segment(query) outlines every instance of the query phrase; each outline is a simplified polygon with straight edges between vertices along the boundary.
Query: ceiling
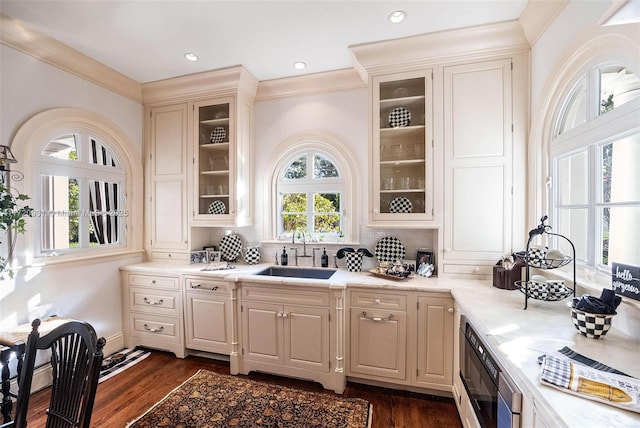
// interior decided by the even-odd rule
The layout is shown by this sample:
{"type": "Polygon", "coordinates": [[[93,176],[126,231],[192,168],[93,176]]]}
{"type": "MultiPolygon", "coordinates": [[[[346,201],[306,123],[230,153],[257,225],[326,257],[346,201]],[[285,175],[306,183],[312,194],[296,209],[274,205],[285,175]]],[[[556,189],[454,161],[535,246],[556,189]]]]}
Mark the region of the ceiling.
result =
{"type": "Polygon", "coordinates": [[[483,24],[518,19],[529,0],[501,0],[327,1],[301,0],[291,1],[137,0],[0,0],[0,11],[102,63],[140,83],[144,83],[241,64],[260,81],[311,73],[349,68],[354,65],[348,46],[483,24]],[[394,10],[404,10],[408,16],[401,24],[391,24],[386,18],[394,10]],[[301,71],[292,67],[295,61],[305,61],[308,67],[301,71]],[[196,54],[200,61],[190,62],[183,57],[188,52],[196,54]]]}

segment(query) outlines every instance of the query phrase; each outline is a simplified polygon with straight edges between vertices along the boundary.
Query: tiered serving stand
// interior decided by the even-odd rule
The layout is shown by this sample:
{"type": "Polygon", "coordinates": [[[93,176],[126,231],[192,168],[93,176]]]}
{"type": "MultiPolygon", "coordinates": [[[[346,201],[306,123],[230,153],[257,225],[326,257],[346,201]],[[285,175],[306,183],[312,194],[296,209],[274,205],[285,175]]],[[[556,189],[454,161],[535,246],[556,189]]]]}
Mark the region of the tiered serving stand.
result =
{"type": "Polygon", "coordinates": [[[529,232],[529,237],[524,255],[519,256],[524,260],[526,269],[526,276],[524,281],[516,281],[515,284],[524,295],[525,299],[524,309],[526,310],[528,305],[528,299],[532,299],[546,301],[558,301],[563,300],[569,297],[575,297],[576,270],[575,261],[575,247],[571,240],[560,234],[551,232],[551,226],[545,223],[549,217],[545,215],[541,218],[540,223],[537,227],[529,232]],[[568,242],[571,248],[572,253],[561,259],[545,257],[543,258],[532,258],[530,252],[532,241],[538,236],[542,235],[555,236],[568,242]],[[565,284],[561,286],[550,283],[550,285],[544,285],[545,289],[542,293],[540,289],[540,283],[531,280],[530,270],[532,267],[543,270],[557,269],[567,265],[573,263],[572,267],[573,275],[573,281],[570,287],[565,284]]]}

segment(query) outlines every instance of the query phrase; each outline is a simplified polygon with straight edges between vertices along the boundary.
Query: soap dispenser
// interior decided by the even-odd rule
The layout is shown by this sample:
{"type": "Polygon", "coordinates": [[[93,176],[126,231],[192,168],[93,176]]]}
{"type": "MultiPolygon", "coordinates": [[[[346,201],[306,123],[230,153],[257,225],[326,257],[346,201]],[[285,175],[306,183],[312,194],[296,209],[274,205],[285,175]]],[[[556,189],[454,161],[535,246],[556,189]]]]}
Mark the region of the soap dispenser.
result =
{"type": "Polygon", "coordinates": [[[288,264],[288,255],[286,252],[286,247],[283,247],[283,251],[281,255],[281,265],[283,266],[287,266],[288,264]]]}
{"type": "Polygon", "coordinates": [[[328,267],[329,259],[329,258],[326,252],[326,248],[323,248],[323,252],[321,256],[321,267],[328,267]]]}

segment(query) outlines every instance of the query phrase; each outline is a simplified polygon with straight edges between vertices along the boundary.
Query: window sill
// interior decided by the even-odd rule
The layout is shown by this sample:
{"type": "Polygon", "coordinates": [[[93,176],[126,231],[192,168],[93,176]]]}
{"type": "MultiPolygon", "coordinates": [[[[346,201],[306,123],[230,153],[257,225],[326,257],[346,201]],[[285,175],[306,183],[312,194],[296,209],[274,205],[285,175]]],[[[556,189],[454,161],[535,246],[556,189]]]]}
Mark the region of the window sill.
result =
{"type": "Polygon", "coordinates": [[[70,254],[58,256],[34,258],[31,263],[26,265],[17,267],[12,269],[15,272],[26,270],[43,268],[51,266],[70,265],[76,264],[80,265],[89,262],[94,262],[99,259],[102,262],[106,262],[121,259],[129,258],[136,255],[143,255],[145,250],[122,250],[115,252],[102,252],[88,255],[70,254]]]}

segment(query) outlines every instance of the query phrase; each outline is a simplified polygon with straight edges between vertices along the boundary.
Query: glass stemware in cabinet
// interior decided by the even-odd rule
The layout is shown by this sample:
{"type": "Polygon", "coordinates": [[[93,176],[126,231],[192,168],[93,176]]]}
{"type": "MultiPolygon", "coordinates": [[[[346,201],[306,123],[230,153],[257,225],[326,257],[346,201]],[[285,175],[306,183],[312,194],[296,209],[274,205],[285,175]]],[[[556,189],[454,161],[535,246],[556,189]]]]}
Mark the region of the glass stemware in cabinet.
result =
{"type": "Polygon", "coordinates": [[[200,106],[198,110],[199,120],[198,177],[199,181],[198,185],[199,193],[198,214],[212,214],[216,215],[229,213],[229,192],[230,180],[229,167],[230,145],[230,103],[221,103],[212,105],[200,106]]]}

